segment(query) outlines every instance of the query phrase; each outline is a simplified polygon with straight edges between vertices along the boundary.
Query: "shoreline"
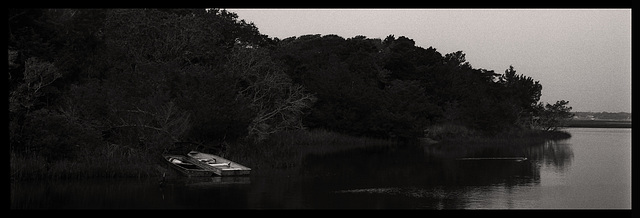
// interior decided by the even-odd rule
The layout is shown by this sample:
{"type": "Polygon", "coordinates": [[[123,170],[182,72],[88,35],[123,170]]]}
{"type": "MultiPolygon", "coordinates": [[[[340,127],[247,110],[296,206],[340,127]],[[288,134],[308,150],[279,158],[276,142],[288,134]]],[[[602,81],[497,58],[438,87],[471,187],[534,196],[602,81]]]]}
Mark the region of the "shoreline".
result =
{"type": "MultiPolygon", "coordinates": [[[[225,156],[248,165],[252,165],[252,168],[266,170],[270,172],[280,169],[295,168],[301,166],[307,154],[323,154],[352,149],[381,146],[397,145],[397,142],[390,140],[350,136],[325,130],[287,131],[266,142],[269,146],[263,146],[255,147],[250,144],[240,143],[235,144],[234,149],[225,152],[225,156]]],[[[164,170],[159,170],[156,163],[150,160],[154,158],[142,154],[129,156],[107,158],[97,161],[69,160],[47,163],[44,159],[20,156],[11,153],[10,166],[10,173],[11,181],[47,179],[56,178],[66,179],[99,178],[148,177],[160,176],[164,170]],[[120,164],[124,162],[129,164],[120,164]]],[[[459,144],[467,144],[474,145],[469,147],[500,146],[505,147],[516,145],[522,146],[540,143],[552,139],[571,138],[560,131],[556,132],[518,132],[499,137],[481,137],[477,136],[445,138],[440,140],[427,137],[416,138],[418,143],[425,146],[448,147],[466,147],[459,144]]],[[[624,128],[630,127],[631,121],[622,124],[602,122],[586,122],[581,125],[566,125],[565,127],[624,128]]]]}
{"type": "Polygon", "coordinates": [[[630,120],[571,120],[566,123],[563,127],[586,128],[631,128],[632,126],[632,121],[630,120]]]}

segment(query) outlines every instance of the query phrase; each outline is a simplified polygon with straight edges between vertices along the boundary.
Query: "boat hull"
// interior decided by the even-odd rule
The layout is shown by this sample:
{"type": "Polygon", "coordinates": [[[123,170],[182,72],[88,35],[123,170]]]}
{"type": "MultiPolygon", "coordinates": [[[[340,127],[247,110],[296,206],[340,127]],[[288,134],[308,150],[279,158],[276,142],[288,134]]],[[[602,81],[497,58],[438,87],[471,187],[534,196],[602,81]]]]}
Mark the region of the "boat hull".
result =
{"type": "Polygon", "coordinates": [[[229,160],[216,155],[194,151],[188,152],[188,156],[198,161],[202,164],[204,169],[211,170],[215,174],[219,176],[245,176],[250,174],[251,170],[250,168],[229,160]]]}
{"type": "Polygon", "coordinates": [[[196,160],[187,156],[181,155],[174,155],[166,154],[168,155],[163,155],[164,159],[168,163],[169,167],[179,172],[185,176],[190,177],[208,177],[213,176],[214,172],[199,165],[196,160]]]}

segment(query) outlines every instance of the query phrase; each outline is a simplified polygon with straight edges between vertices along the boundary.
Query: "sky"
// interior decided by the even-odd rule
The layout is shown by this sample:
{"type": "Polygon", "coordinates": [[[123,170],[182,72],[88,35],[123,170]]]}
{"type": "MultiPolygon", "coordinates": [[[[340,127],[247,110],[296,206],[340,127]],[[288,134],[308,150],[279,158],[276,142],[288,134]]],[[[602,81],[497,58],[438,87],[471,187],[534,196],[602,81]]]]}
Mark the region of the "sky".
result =
{"type": "Polygon", "coordinates": [[[543,87],[540,101],[552,104],[560,100],[567,100],[575,112],[631,112],[631,9],[247,9],[231,9],[226,10],[236,13],[239,19],[254,24],[262,34],[281,39],[309,34],[337,35],[347,39],[358,35],[383,39],[390,35],[407,37],[414,40],[417,46],[425,48],[433,47],[443,55],[461,50],[473,68],[493,70],[497,73],[502,73],[512,65],[518,74],[522,74],[540,82],[543,87]]]}

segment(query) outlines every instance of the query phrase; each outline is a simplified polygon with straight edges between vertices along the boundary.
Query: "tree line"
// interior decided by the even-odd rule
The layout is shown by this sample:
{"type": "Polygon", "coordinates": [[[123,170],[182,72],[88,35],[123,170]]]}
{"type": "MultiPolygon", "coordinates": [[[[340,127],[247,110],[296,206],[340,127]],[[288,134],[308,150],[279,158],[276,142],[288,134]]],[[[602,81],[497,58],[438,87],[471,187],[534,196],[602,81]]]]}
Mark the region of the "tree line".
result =
{"type": "Polygon", "coordinates": [[[473,68],[462,51],[442,55],[433,47],[423,48],[407,37],[390,35],[384,39],[357,36],[349,38],[333,35],[304,35],[280,39],[261,34],[255,25],[239,19],[236,14],[220,9],[9,9],[8,22],[9,131],[11,152],[23,154],[38,154],[51,159],[72,158],[79,151],[105,145],[117,145],[154,152],[165,152],[178,144],[187,142],[205,146],[228,145],[238,141],[258,144],[274,133],[295,129],[318,128],[352,135],[385,138],[411,139],[424,136],[424,130],[430,126],[446,123],[460,125],[492,136],[511,129],[540,129],[551,130],[571,114],[568,102],[563,100],[552,104],[539,102],[543,86],[530,77],[518,74],[511,65],[502,75],[491,70],[473,68]]]}
{"type": "Polygon", "coordinates": [[[604,112],[574,112],[575,117],[578,119],[592,119],[611,120],[630,120],[632,119],[632,115],[631,113],[623,112],[608,112],[602,111],[604,112]]]}

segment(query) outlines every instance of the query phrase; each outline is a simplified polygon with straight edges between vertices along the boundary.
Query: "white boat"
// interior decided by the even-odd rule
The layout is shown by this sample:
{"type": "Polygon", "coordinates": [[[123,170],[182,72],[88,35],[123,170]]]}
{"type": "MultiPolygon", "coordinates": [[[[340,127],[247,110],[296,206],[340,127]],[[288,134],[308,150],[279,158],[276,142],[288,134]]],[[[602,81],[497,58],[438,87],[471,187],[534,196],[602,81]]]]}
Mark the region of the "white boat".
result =
{"type": "Polygon", "coordinates": [[[252,168],[250,168],[229,160],[216,155],[194,151],[190,151],[187,155],[205,164],[205,169],[213,171],[216,175],[221,176],[236,176],[249,175],[252,168]]]}
{"type": "Polygon", "coordinates": [[[192,158],[182,155],[175,155],[167,154],[163,155],[168,165],[172,168],[178,171],[184,175],[188,177],[211,177],[214,173],[212,170],[206,169],[202,166],[204,165],[199,163],[192,158]]]}

